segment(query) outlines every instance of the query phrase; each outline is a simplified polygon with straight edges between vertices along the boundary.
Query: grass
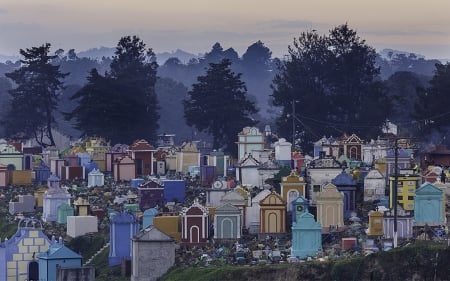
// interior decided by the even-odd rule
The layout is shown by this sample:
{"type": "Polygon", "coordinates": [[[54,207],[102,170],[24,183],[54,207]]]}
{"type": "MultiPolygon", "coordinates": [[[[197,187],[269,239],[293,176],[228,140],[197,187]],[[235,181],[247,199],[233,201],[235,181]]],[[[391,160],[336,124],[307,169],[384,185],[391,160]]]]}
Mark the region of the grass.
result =
{"type": "Polygon", "coordinates": [[[188,267],[174,267],[159,279],[163,281],[213,281],[217,280],[232,281],[269,281],[292,280],[362,280],[384,281],[395,280],[449,280],[450,272],[450,248],[447,243],[425,242],[417,242],[411,245],[385,252],[378,252],[365,257],[360,256],[345,258],[327,262],[311,262],[291,264],[259,266],[250,267],[230,266],[198,268],[188,267]]]}
{"type": "Polygon", "coordinates": [[[110,267],[108,263],[109,250],[106,247],[100,254],[96,256],[90,264],[90,266],[94,266],[96,269],[96,274],[95,281],[128,281],[131,279],[128,277],[121,277],[121,266],[116,266],[110,267]]]}

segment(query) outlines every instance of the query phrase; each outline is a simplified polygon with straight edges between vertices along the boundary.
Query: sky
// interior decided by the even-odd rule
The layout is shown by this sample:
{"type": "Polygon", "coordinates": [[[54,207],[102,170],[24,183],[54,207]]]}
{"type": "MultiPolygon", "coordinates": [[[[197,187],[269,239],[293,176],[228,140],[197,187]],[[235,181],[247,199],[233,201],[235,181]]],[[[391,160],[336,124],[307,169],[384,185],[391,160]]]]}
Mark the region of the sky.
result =
{"type": "Polygon", "coordinates": [[[357,31],[359,36],[378,51],[387,48],[422,54],[427,58],[450,59],[450,0],[379,0],[375,1],[361,0],[229,0],[225,1],[213,0],[75,0],[0,0],[0,55],[19,55],[19,50],[51,43],[53,50],[61,48],[65,50],[74,49],[78,52],[101,46],[114,47],[122,36],[137,35],[156,53],[180,49],[195,54],[209,52],[214,43],[219,42],[224,49],[233,47],[241,56],[252,43],[261,40],[272,52],[274,57],[282,57],[287,54],[288,46],[304,31],[316,30],[321,34],[327,34],[330,29],[345,23],[357,31]]]}

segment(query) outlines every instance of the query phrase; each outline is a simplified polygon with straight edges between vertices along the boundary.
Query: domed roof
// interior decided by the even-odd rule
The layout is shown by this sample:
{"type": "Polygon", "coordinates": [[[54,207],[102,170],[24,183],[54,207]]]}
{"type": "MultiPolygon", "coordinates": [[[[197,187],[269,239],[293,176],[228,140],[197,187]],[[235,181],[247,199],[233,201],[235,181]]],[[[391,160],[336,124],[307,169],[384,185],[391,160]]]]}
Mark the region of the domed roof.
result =
{"type": "Polygon", "coordinates": [[[125,210],[124,210],[119,213],[112,216],[111,219],[111,223],[135,223],[136,221],[136,217],[131,213],[125,210]]]}
{"type": "Polygon", "coordinates": [[[333,184],[337,186],[352,186],[356,185],[356,180],[349,174],[344,171],[343,171],[338,175],[332,181],[333,184]]]}

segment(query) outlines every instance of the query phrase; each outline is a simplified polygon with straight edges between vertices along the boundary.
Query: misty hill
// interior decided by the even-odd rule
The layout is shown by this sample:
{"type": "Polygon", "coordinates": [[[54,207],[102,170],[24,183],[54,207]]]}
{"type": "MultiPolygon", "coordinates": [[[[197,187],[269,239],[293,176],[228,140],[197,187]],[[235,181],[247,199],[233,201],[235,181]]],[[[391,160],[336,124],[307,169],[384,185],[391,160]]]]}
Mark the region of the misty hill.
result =
{"type": "Polygon", "coordinates": [[[378,52],[377,52],[383,59],[392,60],[395,56],[400,55],[411,56],[409,55],[414,56],[418,59],[420,58],[425,59],[425,56],[420,54],[408,52],[406,51],[398,50],[387,48],[385,48],[378,52]]]}
{"type": "MultiPolygon", "coordinates": [[[[114,55],[115,48],[103,46],[99,48],[93,48],[77,53],[77,57],[84,58],[82,57],[89,58],[95,60],[100,60],[103,58],[112,58],[114,55]]],[[[167,60],[167,59],[176,57],[183,63],[187,64],[190,60],[194,58],[198,58],[198,56],[188,52],[178,49],[176,51],[157,53],[156,56],[158,64],[164,64],[167,60]]]]}
{"type": "Polygon", "coordinates": [[[195,55],[177,48],[177,50],[176,51],[157,53],[156,55],[158,63],[159,64],[163,64],[170,58],[178,58],[182,63],[187,64],[193,59],[196,59],[202,55],[198,54],[200,55],[195,55]]]}
{"type": "Polygon", "coordinates": [[[383,80],[387,79],[396,72],[405,71],[416,73],[416,74],[430,77],[434,75],[435,67],[436,64],[445,63],[440,60],[436,59],[426,59],[423,55],[390,49],[383,49],[378,55],[376,59],[376,63],[380,68],[380,75],[383,80]]]}
{"type": "Polygon", "coordinates": [[[18,55],[17,56],[11,55],[6,55],[0,54],[0,62],[5,62],[9,61],[14,62],[19,60],[20,59],[18,55]]]}
{"type": "Polygon", "coordinates": [[[78,52],[77,55],[77,56],[81,58],[82,57],[91,58],[89,59],[97,60],[102,59],[104,56],[105,58],[112,57],[114,54],[115,48],[100,46],[102,47],[97,48],[93,48],[83,51],[78,52]]]}

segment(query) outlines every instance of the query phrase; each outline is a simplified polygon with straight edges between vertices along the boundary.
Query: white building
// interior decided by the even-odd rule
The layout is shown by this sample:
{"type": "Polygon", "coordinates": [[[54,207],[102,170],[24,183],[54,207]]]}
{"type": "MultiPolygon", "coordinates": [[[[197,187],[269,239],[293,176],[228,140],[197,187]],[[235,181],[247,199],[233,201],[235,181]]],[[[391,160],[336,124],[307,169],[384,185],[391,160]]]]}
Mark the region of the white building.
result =
{"type": "Polygon", "coordinates": [[[376,169],[373,169],[365,176],[364,181],[364,201],[369,201],[380,200],[385,194],[386,184],[386,180],[382,173],[376,169]]]}
{"type": "Polygon", "coordinates": [[[252,198],[251,202],[251,206],[247,207],[246,210],[245,226],[249,231],[249,233],[256,234],[254,233],[259,233],[260,225],[260,201],[265,198],[270,194],[271,194],[271,190],[263,190],[254,197],[252,198]]]}
{"type": "Polygon", "coordinates": [[[367,165],[373,165],[375,161],[379,160],[386,157],[387,155],[388,150],[392,148],[392,144],[391,144],[386,140],[382,140],[378,139],[376,140],[372,140],[369,142],[362,145],[362,161],[367,165]]]}
{"type": "Polygon", "coordinates": [[[89,233],[94,233],[98,232],[98,218],[95,216],[68,216],[67,219],[67,235],[73,238],[89,233]]]}
{"type": "Polygon", "coordinates": [[[326,184],[331,183],[334,178],[342,172],[341,164],[332,157],[324,157],[313,160],[309,163],[307,171],[307,175],[309,182],[307,198],[312,206],[316,205],[316,198],[326,184]]]}

